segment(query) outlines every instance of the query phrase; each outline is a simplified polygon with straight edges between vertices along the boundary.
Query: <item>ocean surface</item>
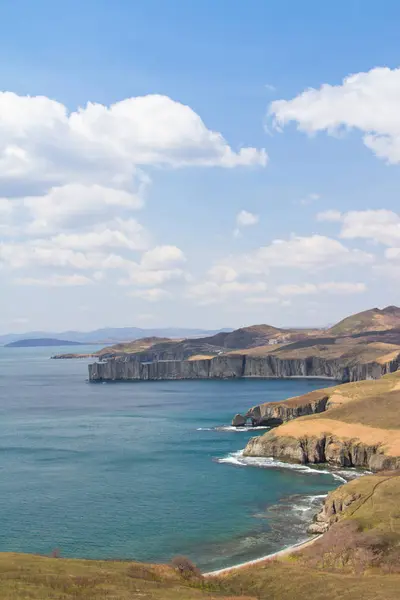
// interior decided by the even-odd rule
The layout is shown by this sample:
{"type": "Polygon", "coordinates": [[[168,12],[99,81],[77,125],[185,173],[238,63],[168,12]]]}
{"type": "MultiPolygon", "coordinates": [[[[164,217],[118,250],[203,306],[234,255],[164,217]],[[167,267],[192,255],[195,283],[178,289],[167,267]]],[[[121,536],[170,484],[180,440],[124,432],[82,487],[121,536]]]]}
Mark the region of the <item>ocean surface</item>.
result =
{"type": "MultiPolygon", "coordinates": [[[[307,525],[321,503],[324,495],[343,481],[340,472],[332,474],[323,469],[285,466],[270,460],[244,460],[240,453],[250,436],[263,434],[264,430],[236,431],[228,427],[233,415],[261,402],[279,400],[335,383],[315,379],[148,382],[91,384],[86,381],[88,360],[49,360],[50,354],[75,351],[70,348],[0,348],[0,550],[49,554],[57,547],[63,557],[113,558],[152,561],[167,561],[177,554],[187,555],[205,570],[213,570],[254,559],[305,539],[307,525]]],[[[94,347],[78,346],[76,352],[95,351],[94,347]]]]}

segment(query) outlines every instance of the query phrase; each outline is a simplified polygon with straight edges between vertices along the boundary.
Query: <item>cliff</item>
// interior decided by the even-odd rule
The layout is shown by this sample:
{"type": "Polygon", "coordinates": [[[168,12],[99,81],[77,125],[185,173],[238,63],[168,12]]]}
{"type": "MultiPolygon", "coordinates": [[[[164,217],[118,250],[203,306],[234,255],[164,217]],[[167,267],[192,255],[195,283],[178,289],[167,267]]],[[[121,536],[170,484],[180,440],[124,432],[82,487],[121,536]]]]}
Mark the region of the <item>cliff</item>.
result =
{"type": "Polygon", "coordinates": [[[329,378],[344,382],[379,378],[383,375],[397,370],[400,365],[400,353],[386,362],[373,361],[357,364],[345,360],[324,358],[311,356],[304,358],[282,358],[274,354],[269,354],[263,357],[229,353],[206,359],[192,360],[178,358],[165,360],[158,355],[157,360],[150,360],[154,357],[146,353],[112,357],[104,359],[100,362],[89,365],[89,381],[188,379],[221,378],[254,377],[274,378],[295,377],[318,377],[329,378]]]}
{"type": "Polygon", "coordinates": [[[327,463],[331,465],[343,467],[364,467],[374,471],[400,468],[400,370],[399,372],[384,377],[379,381],[367,381],[329,388],[279,403],[264,404],[250,410],[247,415],[257,423],[274,423],[268,420],[276,418],[285,423],[261,436],[253,438],[249,441],[244,451],[244,456],[261,457],[273,457],[282,461],[306,464],[327,463]],[[308,415],[295,418],[304,413],[308,415]]]}

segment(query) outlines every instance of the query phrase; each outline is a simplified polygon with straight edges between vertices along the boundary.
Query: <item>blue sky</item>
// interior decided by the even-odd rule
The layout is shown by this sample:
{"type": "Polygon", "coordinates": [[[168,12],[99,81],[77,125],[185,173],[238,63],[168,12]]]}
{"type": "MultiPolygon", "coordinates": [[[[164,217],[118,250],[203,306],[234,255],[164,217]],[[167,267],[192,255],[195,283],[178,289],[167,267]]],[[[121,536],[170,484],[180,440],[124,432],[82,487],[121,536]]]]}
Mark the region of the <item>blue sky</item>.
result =
{"type": "Polygon", "coordinates": [[[93,1],[61,3],[4,0],[0,6],[0,149],[0,330],[93,328],[103,326],[161,326],[232,327],[261,322],[290,326],[325,325],[360,309],[399,303],[400,261],[399,171],[400,153],[400,91],[398,24],[400,8],[397,2],[340,2],[196,1],[93,1]]]}

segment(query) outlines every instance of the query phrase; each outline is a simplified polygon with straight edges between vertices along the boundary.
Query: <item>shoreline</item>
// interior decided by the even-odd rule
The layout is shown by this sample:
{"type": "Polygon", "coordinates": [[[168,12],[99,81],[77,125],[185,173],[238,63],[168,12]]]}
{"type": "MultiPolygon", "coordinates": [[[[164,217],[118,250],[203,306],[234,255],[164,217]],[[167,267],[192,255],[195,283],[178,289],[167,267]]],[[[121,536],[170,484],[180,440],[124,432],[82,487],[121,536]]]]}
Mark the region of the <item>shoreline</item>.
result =
{"type": "Polygon", "coordinates": [[[316,534],[313,538],[301,541],[291,546],[286,547],[281,550],[264,556],[259,558],[235,565],[206,573],[202,573],[204,577],[213,577],[225,574],[234,571],[272,560],[275,558],[284,556],[298,552],[314,543],[322,536],[316,534]]]}

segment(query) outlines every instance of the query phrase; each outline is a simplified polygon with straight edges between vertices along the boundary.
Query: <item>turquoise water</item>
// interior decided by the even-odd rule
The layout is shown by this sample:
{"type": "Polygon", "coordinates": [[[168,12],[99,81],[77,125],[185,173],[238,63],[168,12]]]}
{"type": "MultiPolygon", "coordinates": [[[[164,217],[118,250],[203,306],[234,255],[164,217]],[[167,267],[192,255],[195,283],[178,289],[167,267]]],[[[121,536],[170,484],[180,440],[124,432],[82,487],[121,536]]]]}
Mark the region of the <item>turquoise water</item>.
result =
{"type": "Polygon", "coordinates": [[[148,561],[165,561],[177,554],[187,555],[208,571],[262,556],[305,538],[306,525],[321,502],[321,496],[340,483],[325,471],[271,466],[269,460],[244,463],[238,452],[250,437],[264,431],[238,432],[227,429],[233,414],[263,401],[279,400],[331,384],[315,380],[253,380],[152,382],[87,384],[87,360],[49,361],[49,354],[75,350],[58,348],[0,349],[0,550],[49,554],[57,546],[63,556],[98,558],[129,558],[148,561]]]}

